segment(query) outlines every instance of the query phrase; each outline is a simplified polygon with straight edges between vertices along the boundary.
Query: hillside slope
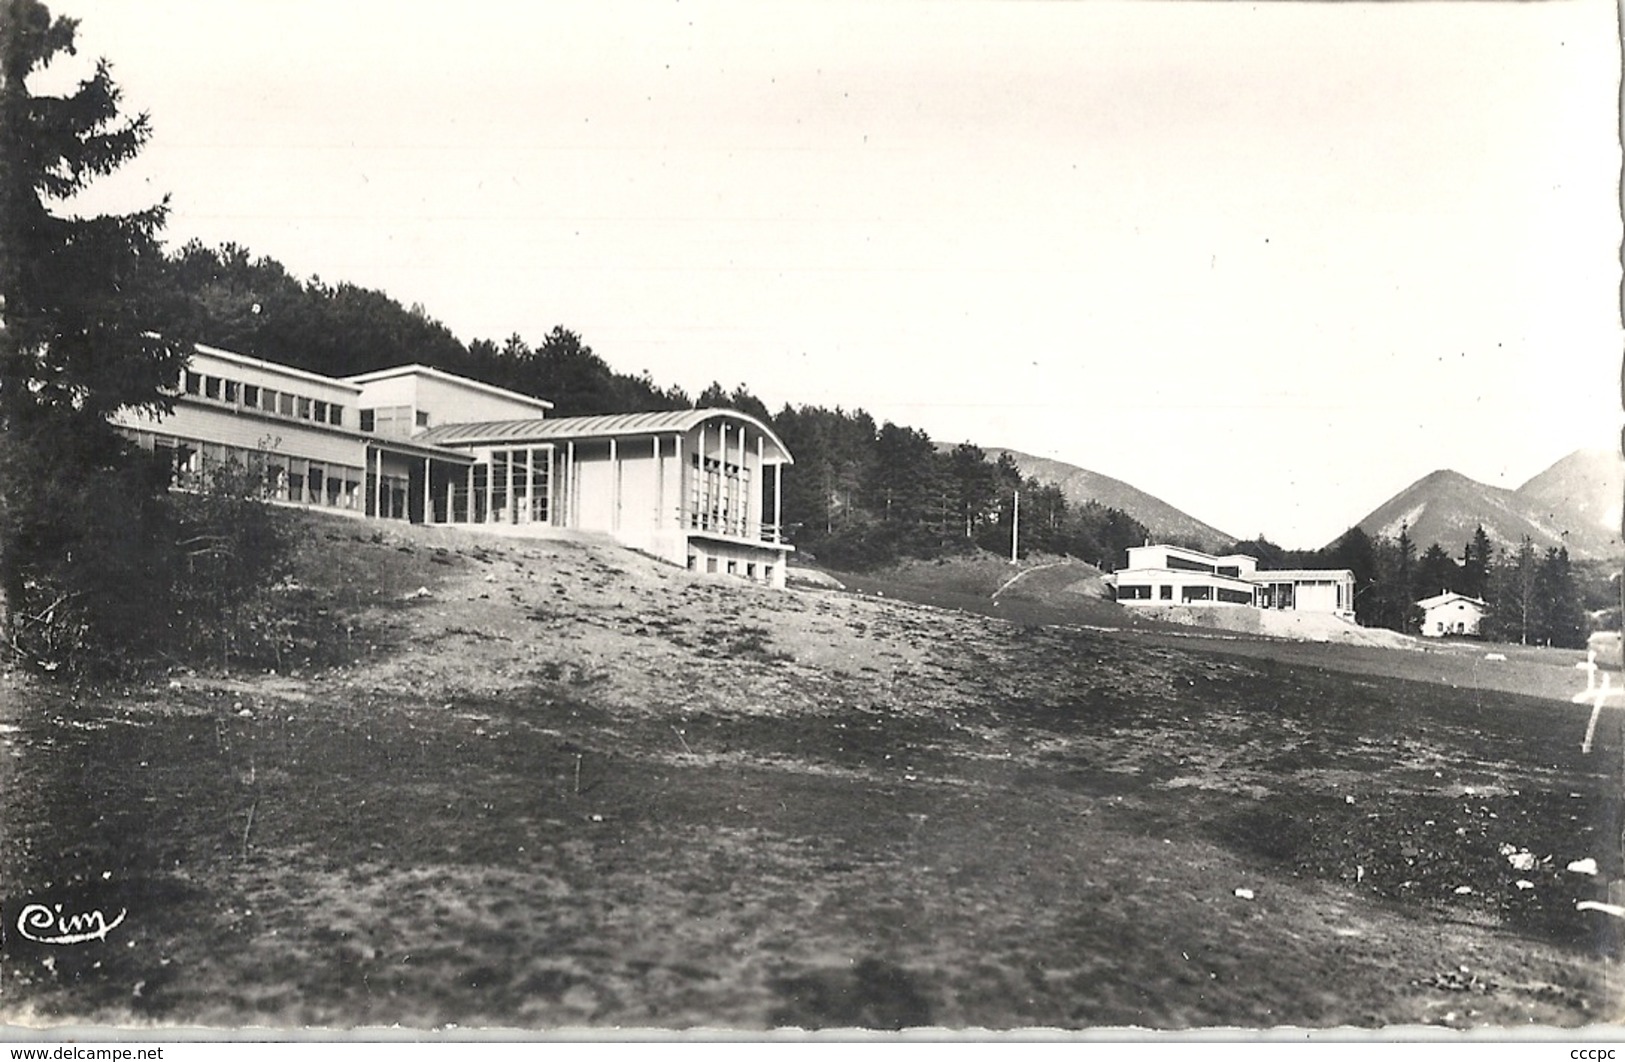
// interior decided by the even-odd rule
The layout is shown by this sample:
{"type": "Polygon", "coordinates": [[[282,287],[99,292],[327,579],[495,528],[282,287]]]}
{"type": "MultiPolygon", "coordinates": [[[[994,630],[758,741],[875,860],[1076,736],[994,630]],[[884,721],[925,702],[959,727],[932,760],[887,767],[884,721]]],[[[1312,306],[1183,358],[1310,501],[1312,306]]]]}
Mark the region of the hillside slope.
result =
{"type": "Polygon", "coordinates": [[[1414,482],[1367,514],[1357,525],[1369,535],[1395,537],[1403,525],[1420,548],[1434,542],[1457,554],[1480,524],[1497,545],[1514,546],[1527,536],[1538,551],[1564,544],[1575,559],[1613,557],[1620,553],[1619,527],[1621,496],[1625,489],[1625,459],[1604,451],[1579,451],[1559,461],[1514,491],[1485,484],[1452,470],[1437,470],[1414,482]]]}
{"type": "Polygon", "coordinates": [[[1082,505],[1090,501],[1121,510],[1145,525],[1155,539],[1164,541],[1173,540],[1194,544],[1209,551],[1222,551],[1235,542],[1236,538],[1203,522],[1162,500],[1123,481],[1064,462],[997,447],[984,449],[990,459],[995,460],[1003,453],[1009,453],[1024,475],[1054,484],[1061,489],[1069,504],[1082,505]]]}
{"type": "MultiPolygon", "coordinates": [[[[695,574],[593,542],[505,541],[442,528],[383,527],[318,519],[296,579],[344,622],[330,658],[288,661],[274,673],[172,674],[104,692],[0,684],[0,876],[14,901],[130,913],[105,942],[72,949],[10,936],[0,954],[0,1018],[42,1025],[607,1029],[1243,1027],[1576,1026],[1618,1018],[1614,920],[1576,907],[1618,878],[1619,719],[1608,716],[1583,754],[1588,706],[1504,694],[1465,682],[1348,676],[1280,660],[1193,650],[1176,638],[1019,624],[870,596],[783,590],[695,574]],[[1598,862],[1597,877],[1562,870],[1582,857],[1598,862]],[[1528,858],[1517,885],[1504,846],[1528,858]]],[[[1050,595],[1088,592],[1089,571],[1056,565],[1012,585],[1050,595]]],[[[1576,654],[1537,653],[1571,678],[1576,654]]],[[[1430,654],[1389,654],[1424,676],[1430,654]]]]}
{"type": "Polygon", "coordinates": [[[1563,527],[1569,534],[1571,553],[1576,551],[1575,543],[1589,555],[1615,556],[1621,552],[1620,537],[1623,506],[1625,502],[1625,456],[1610,450],[1579,450],[1563,458],[1519,487],[1515,493],[1523,504],[1550,524],[1563,527]]]}

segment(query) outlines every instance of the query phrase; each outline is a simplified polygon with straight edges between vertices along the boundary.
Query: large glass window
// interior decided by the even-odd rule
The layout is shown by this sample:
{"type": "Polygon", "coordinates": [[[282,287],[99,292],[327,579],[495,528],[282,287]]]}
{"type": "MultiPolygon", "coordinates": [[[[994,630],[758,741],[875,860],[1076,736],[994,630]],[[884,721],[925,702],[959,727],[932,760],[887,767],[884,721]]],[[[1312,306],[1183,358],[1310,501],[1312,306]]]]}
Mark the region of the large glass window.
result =
{"type": "Polygon", "coordinates": [[[470,522],[483,523],[488,521],[487,502],[487,484],[489,480],[489,467],[484,464],[475,464],[473,468],[471,495],[472,516],[470,522]]]}
{"type": "Polygon", "coordinates": [[[288,477],[288,500],[299,503],[303,503],[307,501],[306,485],[309,466],[307,460],[300,458],[291,458],[289,462],[288,477]]]}
{"type": "Polygon", "coordinates": [[[491,481],[490,502],[492,522],[508,523],[513,522],[509,507],[508,485],[511,466],[511,453],[505,450],[492,451],[490,470],[491,481]]]}
{"type": "Polygon", "coordinates": [[[749,470],[717,459],[693,454],[689,460],[694,471],[690,489],[690,526],[723,533],[742,536],[746,534],[750,480],[749,470]]]}
{"type": "Polygon", "coordinates": [[[529,513],[530,522],[539,523],[548,523],[550,518],[549,507],[551,450],[534,448],[531,452],[530,465],[529,513]]]}

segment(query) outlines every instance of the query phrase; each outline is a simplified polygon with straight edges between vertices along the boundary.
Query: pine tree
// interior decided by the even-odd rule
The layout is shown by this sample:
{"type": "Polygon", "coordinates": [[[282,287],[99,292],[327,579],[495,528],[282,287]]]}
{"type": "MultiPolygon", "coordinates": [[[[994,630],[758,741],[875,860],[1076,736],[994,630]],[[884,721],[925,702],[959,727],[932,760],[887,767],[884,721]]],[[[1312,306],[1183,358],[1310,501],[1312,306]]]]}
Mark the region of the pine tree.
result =
{"type": "Polygon", "coordinates": [[[1535,612],[1537,617],[1536,640],[1548,645],[1575,649],[1584,645],[1586,630],[1585,613],[1566,547],[1554,547],[1548,549],[1538,565],[1534,581],[1535,612]]]}
{"type": "Polygon", "coordinates": [[[167,213],[167,201],[131,215],[82,217],[52,211],[135,156],[151,134],[147,116],[120,117],[120,95],[104,59],[69,95],[32,96],[26,80],[61,56],[75,54],[76,20],[53,16],[38,0],[0,0],[0,441],[0,631],[15,646],[26,592],[36,592],[49,572],[75,574],[86,583],[58,589],[64,600],[80,594],[130,592],[130,587],[95,586],[86,559],[108,553],[89,548],[92,537],[135,535],[156,484],[140,481],[140,464],[106,420],[124,408],[168,409],[165,387],[177,380],[188,353],[177,335],[159,335],[169,322],[158,233],[167,213]],[[70,572],[66,560],[78,545],[80,560],[70,572]]]}
{"type": "Polygon", "coordinates": [[[1428,597],[1442,592],[1458,590],[1461,580],[1461,570],[1447,551],[1435,542],[1424,551],[1417,565],[1414,589],[1418,597],[1428,597]]]}
{"type": "Polygon", "coordinates": [[[1491,584],[1491,610],[1487,620],[1492,637],[1527,644],[1537,635],[1537,582],[1538,560],[1531,540],[1526,536],[1522,540],[1516,553],[1508,555],[1504,550],[1500,561],[1494,568],[1491,584]]]}
{"type": "Polygon", "coordinates": [[[1460,578],[1460,593],[1482,599],[1489,591],[1489,574],[1493,559],[1493,547],[1483,526],[1479,523],[1470,541],[1464,547],[1460,578]]]}

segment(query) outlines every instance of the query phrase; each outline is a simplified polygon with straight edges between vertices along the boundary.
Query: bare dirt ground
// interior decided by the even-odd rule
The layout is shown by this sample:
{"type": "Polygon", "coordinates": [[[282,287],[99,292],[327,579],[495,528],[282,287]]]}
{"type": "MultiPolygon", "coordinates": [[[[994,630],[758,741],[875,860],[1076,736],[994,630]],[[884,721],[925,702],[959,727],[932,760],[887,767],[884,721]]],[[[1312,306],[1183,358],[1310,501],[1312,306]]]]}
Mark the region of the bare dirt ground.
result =
{"type": "Polygon", "coordinates": [[[1609,901],[1607,882],[1619,877],[1620,712],[1608,711],[1582,754],[1589,708],[1533,694],[1573,661],[1511,658],[1476,686],[1470,661],[1439,654],[1441,673],[1416,671],[1427,654],[1202,637],[1146,625],[1108,631],[1043,620],[1055,606],[1001,593],[998,616],[840,591],[779,591],[688,573],[603,545],[485,540],[452,532],[320,522],[300,580],[345,622],[344,643],[285,674],[179,674],[155,683],[95,691],[37,687],[12,674],[0,690],[0,860],[8,934],[0,958],[0,1012],[12,1022],[238,1026],[689,1027],[1206,1028],[1589,1025],[1619,1017],[1617,920],[1576,903],[1609,901]],[[34,943],[10,931],[27,903],[128,914],[104,939],[67,947],[34,943]]]}

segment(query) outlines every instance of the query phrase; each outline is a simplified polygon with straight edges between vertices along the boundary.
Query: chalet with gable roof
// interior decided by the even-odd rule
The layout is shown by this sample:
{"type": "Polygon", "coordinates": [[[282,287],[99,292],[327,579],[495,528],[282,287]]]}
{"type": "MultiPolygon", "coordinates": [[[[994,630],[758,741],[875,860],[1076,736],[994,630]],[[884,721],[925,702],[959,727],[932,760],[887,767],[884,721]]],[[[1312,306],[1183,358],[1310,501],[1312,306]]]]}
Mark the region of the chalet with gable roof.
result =
{"type": "Polygon", "coordinates": [[[1489,611],[1488,603],[1480,599],[1454,592],[1445,591],[1416,603],[1423,613],[1420,634],[1425,637],[1476,636],[1480,634],[1483,620],[1489,611]]]}

